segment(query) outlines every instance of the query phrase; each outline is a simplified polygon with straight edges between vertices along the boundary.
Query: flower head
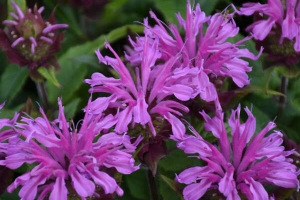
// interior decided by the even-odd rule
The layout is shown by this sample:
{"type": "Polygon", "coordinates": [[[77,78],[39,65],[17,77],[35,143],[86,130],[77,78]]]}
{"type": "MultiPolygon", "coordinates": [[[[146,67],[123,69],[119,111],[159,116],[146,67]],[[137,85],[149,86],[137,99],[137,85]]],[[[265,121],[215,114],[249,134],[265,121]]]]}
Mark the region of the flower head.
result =
{"type": "MultiPolygon", "coordinates": [[[[92,114],[99,115],[109,108],[114,110],[117,121],[115,131],[121,133],[128,130],[128,124],[139,124],[145,128],[147,126],[154,137],[165,120],[171,124],[174,137],[181,138],[185,130],[183,123],[178,118],[182,112],[188,112],[188,108],[181,104],[179,100],[183,101],[189,99],[192,92],[190,88],[172,77],[172,72],[171,68],[179,57],[175,56],[162,64],[158,64],[157,60],[161,57],[161,53],[157,47],[158,43],[147,36],[144,37],[144,48],[140,55],[141,63],[137,66],[127,68],[120,58],[107,42],[106,46],[114,54],[115,58],[104,56],[98,50],[96,53],[100,62],[109,65],[120,75],[119,79],[106,77],[100,73],[94,73],[91,78],[84,81],[92,86],[89,92],[97,92],[108,93],[110,97],[100,97],[93,101],[90,109],[92,114]],[[156,125],[153,124],[155,120],[156,125]]],[[[129,62],[133,65],[135,60],[128,58],[129,62]]]]}
{"type": "Polygon", "coordinates": [[[34,165],[32,170],[20,176],[8,187],[8,191],[11,192],[21,185],[19,196],[23,199],[33,200],[38,195],[40,200],[46,197],[50,199],[68,199],[68,196],[78,196],[84,199],[100,193],[111,194],[115,192],[119,195],[123,195],[123,190],[119,187],[117,183],[106,171],[109,168],[114,168],[119,172],[123,174],[129,174],[140,167],[134,165],[134,160],[131,155],[135,150],[136,146],[140,139],[133,144],[129,141],[132,139],[125,135],[118,135],[114,133],[108,133],[100,136],[97,125],[100,117],[92,121],[88,120],[88,113],[82,121],[80,130],[71,123],[67,122],[64,114],[64,110],[61,102],[59,99],[59,115],[57,119],[51,122],[47,118],[41,108],[40,111],[43,117],[39,117],[35,119],[28,117],[22,117],[21,122],[16,124],[14,130],[15,136],[10,138],[8,143],[3,143],[1,151],[6,153],[6,159],[0,161],[0,164],[12,169],[16,169],[25,163],[34,165]]]}
{"type": "MultiPolygon", "coordinates": [[[[158,48],[162,55],[160,59],[167,61],[174,56],[180,54],[181,58],[177,60],[172,69],[173,73],[181,78],[181,82],[193,89],[193,94],[189,97],[192,98],[199,94],[202,99],[206,101],[211,101],[216,100],[217,96],[216,88],[210,80],[220,77],[230,77],[235,82],[237,86],[242,87],[249,84],[247,72],[251,71],[249,63],[241,58],[249,58],[253,60],[258,59],[259,55],[255,56],[245,48],[240,48],[243,42],[251,38],[249,37],[245,38],[235,43],[227,42],[228,39],[237,35],[239,30],[233,19],[233,14],[221,13],[217,13],[212,16],[207,16],[201,11],[199,3],[194,10],[192,10],[189,0],[187,1],[186,10],[186,17],[184,20],[181,15],[177,13],[177,18],[179,23],[179,27],[173,24],[169,24],[168,30],[164,25],[151,10],[150,16],[158,23],[152,28],[145,19],[144,23],[145,29],[145,34],[149,35],[153,40],[158,41],[158,48]],[[181,37],[180,32],[180,28],[184,29],[185,36],[181,37]]],[[[141,62],[139,55],[143,48],[145,40],[139,38],[136,43],[132,42],[134,49],[128,51],[131,59],[137,64],[141,62]]]]}
{"type": "Polygon", "coordinates": [[[273,185],[285,188],[295,188],[299,186],[297,177],[296,166],[292,164],[292,160],[286,157],[293,153],[293,151],[285,151],[282,145],[282,134],[277,130],[265,137],[265,135],[276,126],[273,122],[269,122],[265,128],[261,130],[258,134],[254,135],[256,127],[256,120],[248,108],[245,108],[248,118],[245,123],[240,123],[240,106],[235,110],[233,110],[228,122],[231,129],[230,135],[228,137],[223,120],[223,113],[219,113],[213,118],[209,117],[205,112],[201,112],[206,122],[204,126],[207,131],[211,131],[214,136],[218,139],[218,147],[206,141],[191,127],[195,136],[187,136],[185,140],[178,142],[178,147],[182,149],[189,154],[199,154],[198,158],[206,162],[207,166],[189,168],[180,173],[175,180],[188,185],[183,192],[185,199],[192,200],[201,198],[205,194],[207,190],[216,189],[228,199],[241,199],[239,191],[249,199],[269,199],[268,194],[262,185],[273,185]]]}
{"type": "Polygon", "coordinates": [[[252,3],[247,3],[243,4],[239,11],[236,12],[239,14],[249,16],[254,15],[255,22],[246,28],[247,31],[252,32],[254,38],[259,41],[264,41],[261,43],[258,42],[259,45],[263,45],[266,47],[266,51],[271,55],[273,60],[277,60],[284,57],[284,62],[288,61],[289,63],[294,62],[299,60],[296,57],[296,52],[300,52],[300,33],[299,29],[300,21],[300,5],[298,0],[288,0],[284,1],[278,0],[268,0],[268,4],[252,3]]]}
{"type": "Polygon", "coordinates": [[[42,66],[46,67],[51,66],[58,67],[54,54],[55,52],[59,51],[60,47],[60,43],[63,38],[62,33],[58,34],[57,30],[62,28],[66,28],[69,26],[66,24],[56,24],[54,16],[54,11],[51,15],[48,21],[46,21],[42,18],[41,14],[45,7],[38,8],[35,6],[33,10],[29,9],[24,13],[16,3],[12,2],[12,5],[15,11],[10,13],[12,19],[4,20],[3,23],[5,26],[5,30],[0,30],[0,47],[7,55],[11,62],[15,63],[21,66],[27,65],[28,68],[32,70],[38,67],[42,66]]]}

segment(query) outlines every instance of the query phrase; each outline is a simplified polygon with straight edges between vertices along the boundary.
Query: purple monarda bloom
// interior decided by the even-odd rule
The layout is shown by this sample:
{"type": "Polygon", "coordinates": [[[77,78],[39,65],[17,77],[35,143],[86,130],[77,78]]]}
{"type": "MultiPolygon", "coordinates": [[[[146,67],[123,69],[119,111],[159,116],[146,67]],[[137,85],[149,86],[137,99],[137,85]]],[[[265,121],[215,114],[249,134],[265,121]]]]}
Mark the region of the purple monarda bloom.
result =
{"type": "MultiPolygon", "coordinates": [[[[13,128],[16,122],[19,117],[19,113],[15,113],[15,114],[12,120],[6,118],[0,119],[0,131],[3,127],[7,127],[7,130],[3,131],[0,132],[0,141],[1,143],[2,142],[10,138],[11,137],[16,135],[14,130],[10,129],[11,128],[13,128]]],[[[1,113],[1,109],[4,107],[5,103],[1,103],[3,104],[0,104],[0,111],[1,113]]],[[[0,142],[0,151],[1,152],[2,145],[0,142]]],[[[4,147],[5,149],[5,144],[4,147]]]]}
{"type": "Polygon", "coordinates": [[[253,13],[258,13],[260,17],[257,16],[258,20],[257,20],[246,29],[252,32],[255,39],[259,40],[263,40],[269,35],[274,35],[274,32],[280,32],[281,36],[280,41],[281,44],[285,38],[292,41],[294,44],[294,48],[296,52],[300,52],[300,33],[299,29],[300,15],[300,5],[298,0],[288,0],[284,1],[278,0],[268,0],[268,4],[252,3],[245,3],[240,9],[240,11],[236,11],[240,14],[249,16],[255,14],[253,13]]]}
{"type": "Polygon", "coordinates": [[[62,33],[58,34],[57,30],[62,28],[66,28],[69,26],[66,24],[56,24],[53,11],[48,21],[46,21],[42,18],[41,14],[45,7],[38,8],[35,6],[33,10],[29,9],[24,13],[23,12],[16,3],[12,2],[12,5],[15,11],[10,13],[12,19],[4,20],[3,23],[6,27],[4,31],[0,29],[0,47],[7,55],[11,62],[15,63],[21,66],[26,66],[32,70],[38,67],[42,66],[46,67],[51,66],[58,67],[58,64],[54,55],[54,53],[60,50],[60,44],[63,37],[62,33]]]}
{"type": "Polygon", "coordinates": [[[237,200],[242,199],[241,194],[252,200],[268,200],[269,196],[263,185],[273,185],[285,188],[297,188],[299,185],[297,178],[296,166],[292,164],[292,160],[286,157],[293,153],[293,151],[285,151],[282,145],[282,133],[275,131],[265,137],[265,135],[276,126],[273,122],[269,122],[259,133],[255,134],[256,126],[256,120],[249,109],[245,108],[248,118],[245,123],[240,123],[240,106],[235,110],[233,110],[228,122],[231,132],[227,134],[223,120],[223,113],[219,112],[215,117],[211,118],[205,112],[201,112],[206,122],[204,126],[207,131],[211,131],[218,140],[218,147],[206,141],[191,127],[190,127],[195,136],[187,136],[185,140],[178,142],[178,147],[188,154],[199,154],[198,158],[206,162],[207,166],[193,167],[185,170],[178,175],[176,179],[179,183],[189,184],[183,191],[184,198],[188,200],[196,200],[202,197],[207,191],[216,189],[228,199],[237,200]]]}
{"type": "MultiPolygon", "coordinates": [[[[158,44],[159,50],[162,54],[161,59],[165,61],[180,53],[181,57],[175,64],[172,69],[174,74],[181,77],[181,82],[187,85],[192,85],[196,89],[191,98],[198,94],[204,101],[212,101],[217,99],[217,91],[210,79],[216,79],[220,77],[230,77],[239,88],[249,84],[247,72],[251,71],[249,63],[241,58],[249,58],[253,60],[257,60],[260,54],[256,56],[250,52],[245,48],[240,48],[243,42],[251,38],[250,36],[235,43],[228,42],[228,39],[237,35],[239,30],[233,19],[233,14],[221,13],[217,13],[212,16],[206,17],[205,13],[201,11],[199,3],[193,11],[192,9],[189,0],[187,1],[186,10],[186,19],[184,20],[179,13],[177,16],[179,23],[179,27],[170,23],[168,28],[160,21],[152,11],[150,13],[151,17],[158,23],[153,28],[148,24],[147,19],[144,20],[145,32],[154,40],[158,40],[158,44]],[[181,26],[184,30],[185,36],[181,38],[180,31],[181,26]]],[[[132,42],[134,50],[127,49],[131,59],[137,63],[141,61],[140,54],[145,44],[143,39],[139,38],[136,42],[132,42]]]]}
{"type": "Polygon", "coordinates": [[[25,163],[32,164],[32,170],[18,177],[8,188],[8,192],[11,192],[21,185],[19,195],[22,199],[33,200],[38,196],[38,199],[62,200],[66,200],[70,197],[80,197],[83,199],[94,196],[98,198],[100,193],[111,194],[115,192],[119,195],[123,195],[123,191],[118,185],[115,179],[107,173],[108,168],[113,168],[123,174],[129,174],[138,169],[140,167],[134,165],[134,160],[131,155],[135,150],[140,138],[132,145],[130,136],[124,135],[119,135],[111,133],[100,135],[97,126],[99,123],[99,118],[92,121],[88,120],[88,113],[81,122],[81,126],[79,130],[71,123],[67,123],[64,113],[64,109],[59,99],[59,115],[57,119],[51,122],[47,118],[41,108],[40,111],[43,117],[39,117],[35,119],[28,117],[22,117],[21,122],[16,124],[14,129],[15,133],[14,137],[11,136],[8,143],[1,143],[1,151],[6,154],[5,160],[1,160],[0,164],[12,169],[16,169],[20,167],[25,163]]]}
{"type": "MultiPolygon", "coordinates": [[[[136,66],[127,68],[120,58],[107,42],[106,46],[114,54],[115,58],[104,56],[98,50],[96,53],[100,62],[110,66],[119,74],[120,78],[115,78],[107,77],[100,73],[94,73],[90,79],[84,81],[93,87],[88,91],[93,93],[97,92],[108,93],[109,97],[100,97],[93,101],[90,110],[92,114],[98,115],[104,113],[108,110],[114,112],[117,121],[114,131],[121,133],[128,130],[128,124],[139,124],[151,131],[145,133],[147,134],[151,133],[154,137],[166,120],[171,125],[174,138],[181,138],[185,132],[185,128],[183,124],[178,118],[182,112],[188,112],[188,108],[180,103],[177,99],[184,101],[188,99],[193,91],[190,87],[185,85],[177,79],[173,79],[172,68],[174,64],[179,58],[179,56],[175,56],[162,64],[157,64],[157,60],[162,56],[158,48],[158,41],[154,41],[146,35],[144,38],[144,45],[143,50],[140,55],[141,63],[136,66]]],[[[136,60],[128,59],[133,66],[136,60]]]]}

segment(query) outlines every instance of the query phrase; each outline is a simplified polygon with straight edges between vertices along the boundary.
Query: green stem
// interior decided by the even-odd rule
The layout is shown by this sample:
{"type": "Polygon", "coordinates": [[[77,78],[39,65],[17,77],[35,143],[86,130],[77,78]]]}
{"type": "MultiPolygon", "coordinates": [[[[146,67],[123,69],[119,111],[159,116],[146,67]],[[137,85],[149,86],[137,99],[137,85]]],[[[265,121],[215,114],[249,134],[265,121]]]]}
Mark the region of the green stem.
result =
{"type": "Polygon", "coordinates": [[[45,82],[43,81],[41,82],[36,82],[37,91],[40,99],[42,99],[43,104],[43,108],[45,112],[47,112],[49,108],[49,102],[47,96],[46,88],[45,87],[45,82]]]}
{"type": "Polygon", "coordinates": [[[148,175],[148,178],[149,186],[152,198],[152,200],[159,200],[157,188],[156,183],[155,177],[154,177],[150,168],[149,167],[147,171],[148,175]]]}

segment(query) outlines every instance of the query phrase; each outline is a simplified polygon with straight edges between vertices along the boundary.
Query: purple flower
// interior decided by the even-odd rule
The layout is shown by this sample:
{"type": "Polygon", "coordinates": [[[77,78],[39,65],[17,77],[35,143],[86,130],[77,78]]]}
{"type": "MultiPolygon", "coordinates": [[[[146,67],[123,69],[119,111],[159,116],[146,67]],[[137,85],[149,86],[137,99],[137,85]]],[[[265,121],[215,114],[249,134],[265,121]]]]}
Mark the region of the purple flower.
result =
{"type": "MultiPolygon", "coordinates": [[[[241,58],[249,58],[255,61],[260,55],[256,56],[251,53],[248,49],[240,47],[244,41],[250,39],[250,37],[245,38],[238,42],[234,43],[228,42],[228,39],[237,35],[239,30],[233,19],[233,14],[227,14],[217,13],[212,16],[206,17],[204,12],[201,11],[199,3],[193,11],[189,1],[187,1],[186,12],[186,18],[185,20],[178,14],[179,27],[172,24],[167,29],[151,10],[150,16],[158,23],[153,28],[149,25],[147,19],[144,20],[145,34],[149,35],[154,41],[158,40],[158,46],[162,55],[160,59],[167,61],[174,56],[180,54],[182,58],[178,59],[172,69],[174,74],[181,77],[181,82],[194,89],[193,95],[189,96],[192,98],[199,94],[202,99],[208,101],[212,101],[217,99],[217,91],[210,79],[221,77],[230,77],[235,82],[237,86],[242,87],[249,84],[247,72],[251,71],[250,64],[241,58]],[[184,29],[185,35],[182,39],[179,28],[180,26],[184,29]],[[206,32],[204,27],[206,27],[206,32]]],[[[128,49],[129,57],[137,64],[141,63],[140,53],[143,51],[144,42],[144,38],[138,38],[136,43],[132,41],[133,50],[128,49]]]]}
{"type": "Polygon", "coordinates": [[[285,151],[282,145],[282,134],[276,131],[266,136],[265,135],[276,126],[273,122],[269,122],[265,128],[255,135],[256,127],[256,120],[249,109],[245,108],[248,118],[245,123],[240,123],[240,106],[235,110],[233,110],[228,120],[228,124],[231,129],[229,136],[227,134],[223,120],[223,112],[218,112],[216,117],[211,118],[205,112],[201,112],[206,122],[204,126],[207,131],[211,131],[214,136],[218,139],[218,147],[206,141],[191,127],[190,127],[195,136],[187,136],[185,140],[178,142],[177,146],[188,154],[199,154],[198,158],[206,162],[207,166],[193,167],[185,170],[178,175],[176,179],[177,181],[188,185],[183,191],[184,198],[188,200],[196,200],[200,198],[209,190],[216,189],[228,199],[241,199],[239,192],[243,194],[249,199],[255,200],[258,199],[269,199],[268,194],[263,185],[267,184],[287,188],[295,188],[299,186],[297,178],[296,166],[292,164],[292,160],[286,157],[293,153],[293,151],[285,151]]]}
{"type": "Polygon", "coordinates": [[[294,43],[294,48],[296,52],[300,52],[300,30],[299,32],[300,18],[299,14],[300,12],[300,6],[297,0],[286,0],[284,4],[281,0],[268,0],[268,4],[252,3],[245,3],[240,9],[240,11],[236,11],[240,14],[249,16],[255,13],[259,13],[261,17],[247,28],[247,31],[251,31],[255,39],[259,40],[263,40],[269,35],[274,35],[273,31],[278,32],[277,30],[281,29],[280,32],[281,36],[280,41],[281,44],[283,42],[284,38],[286,38],[294,43]]]}
{"type": "MultiPolygon", "coordinates": [[[[88,120],[88,113],[83,119],[79,130],[71,123],[67,123],[64,113],[64,109],[59,99],[59,115],[57,119],[51,122],[47,118],[41,108],[40,111],[43,117],[39,117],[35,119],[28,117],[22,117],[21,122],[16,124],[14,130],[16,135],[10,138],[8,143],[1,143],[6,147],[1,149],[6,155],[5,160],[1,160],[0,164],[12,169],[17,169],[25,163],[34,165],[32,170],[18,177],[8,188],[8,192],[11,192],[21,185],[19,196],[23,199],[29,200],[37,198],[42,199],[46,198],[53,199],[68,199],[68,196],[78,196],[85,200],[87,197],[96,196],[100,193],[111,194],[115,192],[119,195],[123,195],[123,191],[118,185],[116,181],[105,171],[109,168],[114,168],[119,172],[123,174],[129,174],[138,169],[140,167],[134,165],[134,160],[131,155],[136,150],[136,145],[140,142],[140,138],[133,144],[130,142],[131,138],[126,135],[118,135],[114,133],[105,134],[100,136],[97,126],[100,117],[92,121],[88,120]]],[[[88,104],[87,109],[90,109],[88,104]]]]}
{"type": "MultiPolygon", "coordinates": [[[[143,50],[140,55],[141,61],[137,66],[131,68],[127,68],[120,58],[107,42],[106,46],[114,54],[115,58],[104,56],[98,50],[96,53],[100,62],[110,66],[119,74],[120,78],[115,78],[107,77],[100,73],[94,73],[90,79],[84,81],[93,87],[89,91],[93,93],[98,92],[107,93],[111,96],[105,97],[100,97],[93,101],[90,108],[91,114],[98,115],[104,113],[108,110],[114,113],[117,122],[114,130],[119,133],[126,132],[130,123],[134,126],[134,124],[139,124],[145,128],[147,127],[150,133],[155,136],[161,125],[166,121],[172,125],[172,130],[174,138],[181,138],[185,132],[185,128],[183,124],[177,117],[182,116],[181,112],[188,112],[188,108],[180,103],[178,100],[174,100],[174,95],[180,100],[185,100],[189,99],[192,92],[192,89],[172,77],[172,68],[174,64],[180,57],[174,56],[167,61],[161,64],[157,64],[157,60],[162,56],[157,47],[158,42],[151,39],[146,35],[144,38],[144,45],[143,50]],[[156,125],[153,124],[155,120],[156,125]]],[[[135,63],[135,60],[128,58],[131,63],[135,63]]]]}
{"type": "Polygon", "coordinates": [[[41,14],[45,7],[38,8],[35,6],[33,10],[29,9],[24,14],[23,12],[16,3],[12,2],[12,5],[15,11],[10,13],[12,19],[4,20],[3,23],[6,27],[5,30],[0,30],[0,47],[7,55],[11,62],[15,63],[21,66],[27,65],[28,68],[32,70],[38,67],[43,66],[45,67],[52,66],[58,67],[58,64],[54,55],[54,53],[60,50],[60,43],[63,38],[62,33],[58,34],[57,30],[62,28],[66,28],[69,26],[66,24],[56,24],[53,11],[48,21],[46,21],[42,18],[41,14]]]}
{"type": "MultiPolygon", "coordinates": [[[[5,127],[6,127],[9,129],[0,132],[0,141],[1,143],[2,142],[10,138],[11,137],[15,136],[15,131],[11,129],[10,128],[15,127],[14,126],[16,122],[19,117],[19,113],[15,113],[14,117],[11,120],[7,118],[0,119],[0,130],[5,127]],[[11,127],[9,128],[7,127],[11,127]]],[[[4,107],[5,103],[1,103],[3,104],[0,104],[0,111],[1,113],[1,109],[4,107]]],[[[0,152],[3,145],[5,149],[5,144],[2,144],[0,143],[0,152]]]]}

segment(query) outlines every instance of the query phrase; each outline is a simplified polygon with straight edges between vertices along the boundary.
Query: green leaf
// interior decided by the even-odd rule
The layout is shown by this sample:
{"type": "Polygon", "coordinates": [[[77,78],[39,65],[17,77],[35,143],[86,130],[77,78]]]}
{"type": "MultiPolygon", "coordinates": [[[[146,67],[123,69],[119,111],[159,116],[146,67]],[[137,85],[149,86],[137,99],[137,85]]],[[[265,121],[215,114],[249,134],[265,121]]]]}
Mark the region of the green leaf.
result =
{"type": "Polygon", "coordinates": [[[78,57],[89,55],[93,55],[96,49],[102,49],[104,46],[104,42],[107,41],[111,43],[126,36],[129,31],[139,33],[143,31],[143,26],[137,25],[127,25],[116,29],[110,32],[109,34],[100,36],[93,41],[78,45],[74,47],[69,50],[59,58],[61,69],[56,77],[62,88],[58,89],[49,82],[51,81],[47,81],[46,85],[48,93],[49,102],[55,104],[57,97],[62,96],[64,102],[69,102],[73,97],[74,99],[74,94],[83,82],[87,71],[86,65],[82,65],[86,63],[86,59],[81,60],[83,61],[78,60],[78,57]]]}
{"type": "Polygon", "coordinates": [[[147,181],[147,171],[142,169],[139,170],[129,175],[124,176],[125,180],[130,191],[131,195],[137,199],[150,199],[149,188],[147,181]]]}
{"type": "Polygon", "coordinates": [[[164,200],[168,200],[168,199],[172,200],[179,199],[183,200],[182,194],[183,186],[183,185],[179,183],[174,181],[173,179],[168,178],[168,177],[161,174],[159,175],[162,181],[164,182],[160,184],[161,195],[164,197],[164,200]],[[169,188],[170,188],[175,192],[169,192],[168,189],[169,188]],[[168,188],[166,188],[167,186],[168,188]],[[166,184],[163,184],[164,183],[166,184]]]}
{"type": "Polygon", "coordinates": [[[68,118],[73,118],[75,115],[75,113],[80,102],[80,100],[81,99],[77,98],[71,101],[71,102],[64,106],[65,107],[64,112],[65,110],[65,116],[68,118]]]}
{"type": "Polygon", "coordinates": [[[44,67],[40,67],[39,69],[38,67],[38,72],[47,80],[54,85],[59,88],[61,88],[61,86],[57,80],[55,76],[55,69],[53,68],[48,69],[44,67]]]}
{"type": "MultiPolygon", "coordinates": [[[[162,0],[155,0],[155,3],[157,7],[163,14],[167,22],[173,23],[174,24],[178,24],[178,21],[175,14],[178,13],[180,13],[183,18],[185,19],[186,13],[186,1],[163,0],[162,0]]],[[[195,0],[195,6],[198,2],[200,5],[201,10],[205,12],[207,16],[208,15],[211,14],[215,7],[218,1],[219,0],[209,0],[211,1],[205,0],[195,0]]],[[[193,2],[192,5],[193,7],[193,2]]]]}
{"type": "Polygon", "coordinates": [[[195,4],[197,3],[201,4],[200,5],[201,10],[205,12],[207,14],[205,15],[209,15],[212,14],[216,6],[219,1],[220,0],[195,0],[195,4]]]}
{"type": "Polygon", "coordinates": [[[19,112],[20,110],[23,106],[24,105],[19,105],[14,108],[12,109],[7,109],[6,106],[0,110],[0,118],[7,118],[12,119],[16,112],[19,112]]]}
{"type": "Polygon", "coordinates": [[[300,74],[300,68],[296,67],[298,66],[292,65],[288,67],[286,66],[276,66],[274,67],[276,70],[277,71],[282,75],[288,78],[295,78],[299,76],[300,74]]]}
{"type": "Polygon", "coordinates": [[[195,158],[188,158],[188,155],[183,152],[182,150],[177,149],[173,151],[168,155],[164,158],[160,160],[159,165],[161,167],[165,170],[167,170],[177,172],[185,169],[192,166],[200,166],[201,162],[199,159],[195,158]],[[170,164],[171,163],[173,164],[170,164]]]}
{"type": "Polygon", "coordinates": [[[14,64],[11,64],[7,66],[5,70],[1,76],[0,83],[0,102],[12,100],[15,96],[20,90],[24,84],[28,76],[28,71],[26,67],[20,68],[19,66],[14,64]]]}
{"type": "Polygon", "coordinates": [[[270,121],[273,121],[276,115],[274,115],[274,111],[276,111],[275,106],[276,105],[271,103],[269,98],[261,98],[259,104],[255,103],[256,102],[251,99],[259,99],[256,94],[252,96],[254,97],[246,99],[248,100],[245,104],[247,107],[251,109],[253,115],[255,116],[256,120],[256,133],[263,129],[270,121]],[[274,116],[273,118],[271,117],[274,116]]]}
{"type": "Polygon", "coordinates": [[[73,59],[78,56],[87,55],[93,55],[95,50],[104,48],[104,44],[106,41],[110,43],[127,36],[128,32],[138,33],[142,33],[144,29],[144,27],[140,25],[126,25],[119,28],[113,30],[109,33],[106,35],[102,35],[95,39],[95,40],[73,47],[63,55],[62,55],[59,60],[61,65],[61,62],[67,62],[71,59],[73,59]]]}

